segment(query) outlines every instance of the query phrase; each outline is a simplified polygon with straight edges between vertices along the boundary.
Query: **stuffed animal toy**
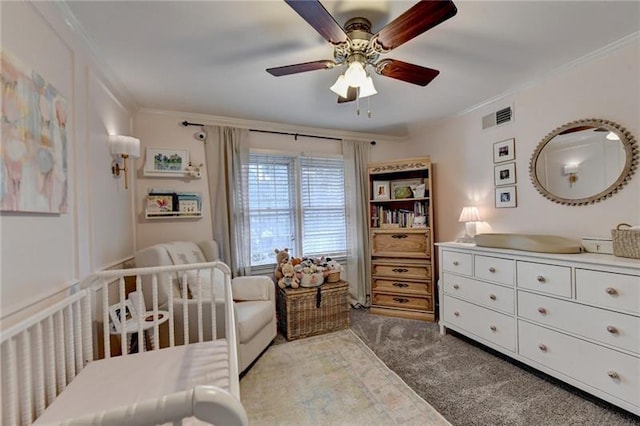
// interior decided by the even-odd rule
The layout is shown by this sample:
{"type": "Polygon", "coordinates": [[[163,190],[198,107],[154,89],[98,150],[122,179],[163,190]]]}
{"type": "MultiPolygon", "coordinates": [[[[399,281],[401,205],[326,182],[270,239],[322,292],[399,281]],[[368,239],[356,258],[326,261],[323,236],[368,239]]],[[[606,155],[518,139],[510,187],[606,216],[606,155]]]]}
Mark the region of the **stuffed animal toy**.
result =
{"type": "Polygon", "coordinates": [[[281,270],[283,277],[279,279],[278,284],[279,288],[284,288],[288,287],[297,288],[299,287],[299,281],[296,275],[294,267],[291,261],[287,261],[289,262],[283,264],[281,270]]]}
{"type": "Polygon", "coordinates": [[[276,248],[274,251],[276,254],[276,267],[274,273],[276,280],[280,280],[283,276],[281,269],[283,264],[287,263],[290,259],[289,255],[288,248],[284,248],[282,251],[276,248]]]}

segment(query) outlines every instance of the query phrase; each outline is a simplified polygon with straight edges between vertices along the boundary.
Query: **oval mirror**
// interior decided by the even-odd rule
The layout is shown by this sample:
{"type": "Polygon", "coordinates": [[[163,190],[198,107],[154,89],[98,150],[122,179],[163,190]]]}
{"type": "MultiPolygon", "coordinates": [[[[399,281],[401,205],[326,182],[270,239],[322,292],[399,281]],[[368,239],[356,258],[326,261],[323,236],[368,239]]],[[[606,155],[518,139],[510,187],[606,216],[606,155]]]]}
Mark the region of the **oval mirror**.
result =
{"type": "Polygon", "coordinates": [[[629,181],[637,166],[639,154],[636,141],[632,134],[620,125],[610,121],[598,119],[584,119],[568,123],[552,131],[539,143],[532,156],[530,163],[530,177],[535,187],[543,196],[557,203],[568,205],[583,205],[598,202],[616,193],[629,181]]]}

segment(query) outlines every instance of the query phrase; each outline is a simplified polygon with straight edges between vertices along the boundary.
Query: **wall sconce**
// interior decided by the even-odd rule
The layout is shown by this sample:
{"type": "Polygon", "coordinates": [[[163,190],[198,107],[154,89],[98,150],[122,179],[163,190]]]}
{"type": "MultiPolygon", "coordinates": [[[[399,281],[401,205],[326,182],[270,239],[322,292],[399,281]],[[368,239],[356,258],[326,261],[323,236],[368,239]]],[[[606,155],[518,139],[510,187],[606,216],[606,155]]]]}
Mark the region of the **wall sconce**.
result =
{"type": "Polygon", "coordinates": [[[125,179],[125,189],[128,189],[127,165],[126,162],[127,158],[138,158],[140,151],[140,143],[139,139],[133,137],[120,135],[109,135],[109,146],[111,154],[117,156],[121,156],[124,165],[121,167],[118,159],[113,161],[111,169],[114,176],[119,176],[122,171],[125,179]]]}
{"type": "Polygon", "coordinates": [[[474,242],[474,237],[476,233],[476,222],[482,221],[477,208],[478,207],[468,206],[463,208],[459,218],[459,222],[465,223],[465,234],[463,238],[456,240],[459,242],[470,243],[474,242]]]}
{"type": "Polygon", "coordinates": [[[570,186],[571,188],[578,179],[578,177],[577,173],[579,170],[579,164],[577,163],[570,163],[572,164],[567,164],[563,165],[563,175],[567,175],[570,186]]]}

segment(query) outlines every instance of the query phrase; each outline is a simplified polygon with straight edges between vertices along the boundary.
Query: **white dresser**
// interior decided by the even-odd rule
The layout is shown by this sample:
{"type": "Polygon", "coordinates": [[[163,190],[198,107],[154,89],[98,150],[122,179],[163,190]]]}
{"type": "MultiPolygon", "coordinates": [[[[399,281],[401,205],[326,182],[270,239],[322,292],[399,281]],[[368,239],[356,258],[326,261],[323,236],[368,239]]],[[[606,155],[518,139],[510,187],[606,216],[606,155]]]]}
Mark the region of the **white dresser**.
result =
{"type": "Polygon", "coordinates": [[[599,254],[552,254],[477,247],[473,244],[439,243],[439,273],[440,329],[443,334],[450,328],[483,344],[640,416],[640,261],[599,254]]]}

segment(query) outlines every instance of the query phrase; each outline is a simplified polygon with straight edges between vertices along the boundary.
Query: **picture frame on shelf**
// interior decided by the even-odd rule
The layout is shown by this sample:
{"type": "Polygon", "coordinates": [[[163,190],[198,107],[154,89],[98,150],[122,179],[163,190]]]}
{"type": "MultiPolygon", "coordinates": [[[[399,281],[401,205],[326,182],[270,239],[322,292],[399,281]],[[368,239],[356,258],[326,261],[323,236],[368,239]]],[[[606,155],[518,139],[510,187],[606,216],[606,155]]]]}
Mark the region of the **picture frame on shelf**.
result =
{"type": "Polygon", "coordinates": [[[390,198],[389,181],[373,181],[373,200],[389,200],[390,198]]]}
{"type": "Polygon", "coordinates": [[[515,162],[511,162],[494,166],[494,181],[496,186],[507,185],[511,185],[516,183],[516,166],[515,162]]]}
{"type": "Polygon", "coordinates": [[[516,185],[508,186],[499,187],[495,188],[495,208],[513,208],[517,207],[517,202],[516,185]]]}
{"type": "Polygon", "coordinates": [[[515,138],[505,140],[493,143],[493,163],[499,163],[515,160],[515,138]]]}
{"type": "Polygon", "coordinates": [[[151,194],[147,195],[146,204],[146,209],[147,213],[168,213],[174,211],[174,194],[151,194]]]}
{"type": "Polygon", "coordinates": [[[419,185],[423,184],[422,179],[403,179],[391,181],[390,186],[390,193],[392,199],[409,199],[415,197],[414,193],[419,185]]]}
{"type": "Polygon", "coordinates": [[[189,151],[185,149],[171,148],[161,148],[147,147],[146,150],[144,171],[153,173],[170,175],[175,174],[184,175],[186,172],[189,165],[189,151]]]}

